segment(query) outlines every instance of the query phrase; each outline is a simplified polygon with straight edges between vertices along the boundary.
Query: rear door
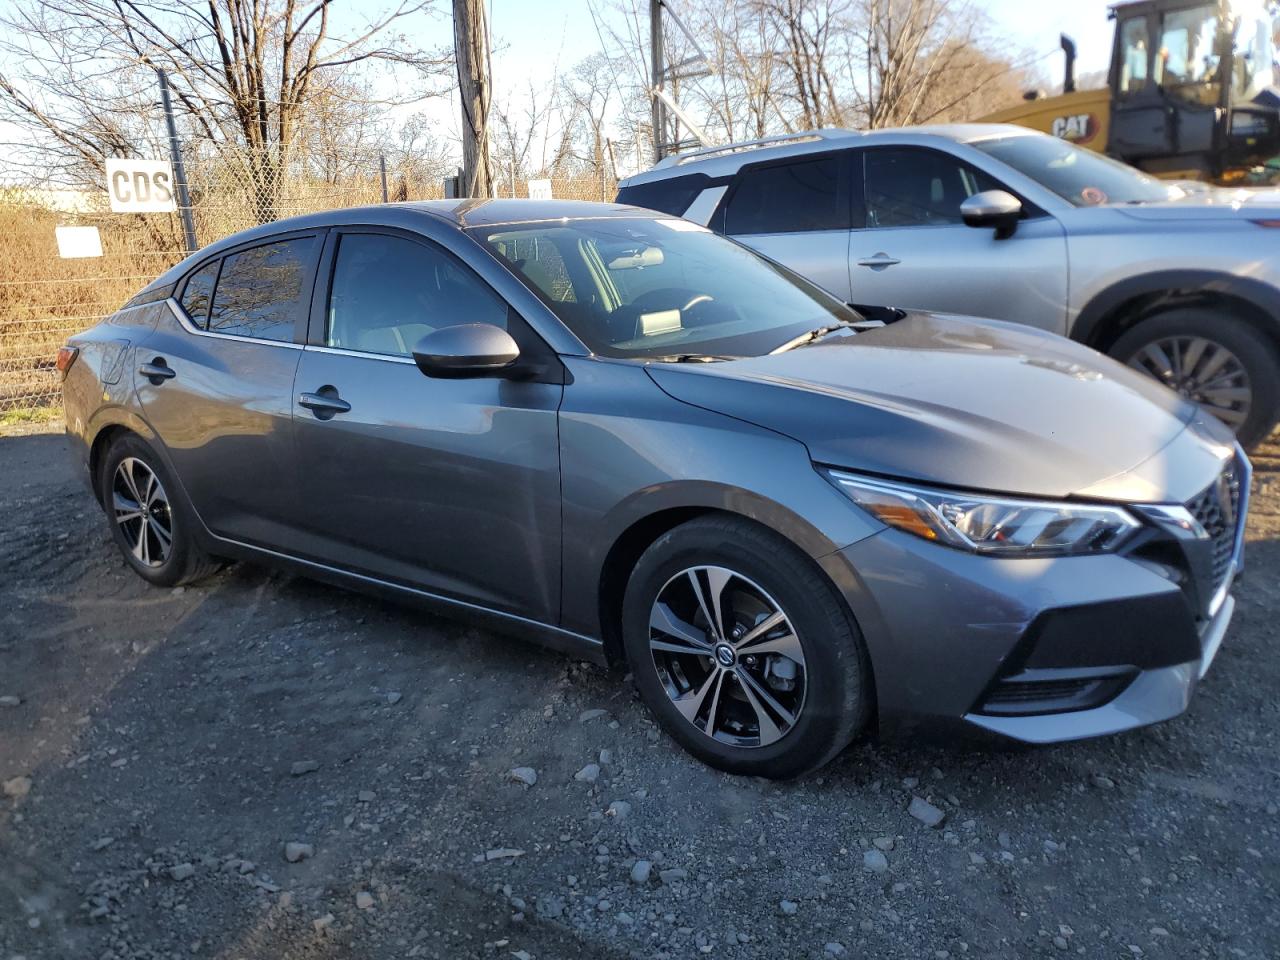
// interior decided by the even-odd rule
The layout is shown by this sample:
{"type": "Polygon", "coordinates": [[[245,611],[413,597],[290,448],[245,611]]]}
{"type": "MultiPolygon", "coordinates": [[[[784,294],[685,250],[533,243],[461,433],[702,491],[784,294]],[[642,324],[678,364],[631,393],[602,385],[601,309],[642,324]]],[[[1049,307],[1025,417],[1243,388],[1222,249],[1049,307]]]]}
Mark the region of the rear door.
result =
{"type": "Polygon", "coordinates": [[[851,233],[851,304],[947,312],[1023,323],[1060,333],[1066,331],[1067,259],[1065,232],[1056,219],[1032,209],[1010,238],[997,239],[993,229],[964,226],[959,205],[975,192],[1006,188],[993,178],[950,153],[925,147],[897,146],[854,150],[855,173],[862,171],[866,226],[851,233]]]}
{"type": "Polygon", "coordinates": [[[734,179],[711,226],[804,275],[845,302],[849,300],[849,236],[851,209],[847,152],[802,155],[745,166],[734,179]]]}
{"type": "Polygon", "coordinates": [[[206,526],[219,536],[261,546],[287,550],[297,517],[291,442],[292,390],[323,231],[286,234],[239,248],[201,263],[181,283],[156,329],[135,351],[134,385],[146,419],[161,440],[179,480],[206,526]]]}
{"type": "MultiPolygon", "coordinates": [[[[508,329],[525,354],[548,349],[487,283],[439,244],[412,233],[364,227],[335,230],[325,251],[325,281],[316,289],[311,338],[298,367],[293,409],[298,485],[306,514],[301,554],[328,565],[553,623],[559,617],[560,567],[560,486],[557,414],[563,390],[562,377],[520,380],[496,378],[432,379],[420,372],[410,353],[426,333],[457,323],[489,323],[508,329]],[[329,399],[329,406],[316,406],[316,397],[329,399]]],[[[560,369],[553,353],[547,366],[560,369]]]]}

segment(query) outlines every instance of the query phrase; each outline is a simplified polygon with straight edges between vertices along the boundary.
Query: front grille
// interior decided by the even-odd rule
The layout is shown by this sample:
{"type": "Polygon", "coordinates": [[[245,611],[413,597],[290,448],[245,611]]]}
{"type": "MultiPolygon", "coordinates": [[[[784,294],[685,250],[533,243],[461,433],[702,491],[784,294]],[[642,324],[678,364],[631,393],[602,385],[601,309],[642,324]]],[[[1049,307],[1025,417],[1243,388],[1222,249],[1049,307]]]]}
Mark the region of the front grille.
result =
{"type": "Polygon", "coordinates": [[[1212,585],[1214,591],[1218,590],[1228,578],[1235,553],[1241,495],[1240,475],[1236,464],[1233,460],[1224,469],[1217,480],[1186,504],[1187,509],[1208,533],[1212,551],[1212,585]]]}

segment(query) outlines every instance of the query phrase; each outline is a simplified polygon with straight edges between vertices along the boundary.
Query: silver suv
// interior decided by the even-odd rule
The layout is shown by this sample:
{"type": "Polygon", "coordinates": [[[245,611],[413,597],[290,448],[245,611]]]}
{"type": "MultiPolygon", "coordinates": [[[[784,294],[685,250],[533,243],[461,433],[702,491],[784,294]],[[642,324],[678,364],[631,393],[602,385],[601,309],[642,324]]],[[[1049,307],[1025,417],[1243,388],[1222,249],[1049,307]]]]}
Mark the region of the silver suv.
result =
{"type": "Polygon", "coordinates": [[[1231,427],[1247,447],[1268,436],[1280,415],[1280,229],[1280,194],[1175,186],[1067,142],[1019,127],[992,124],[931,126],[871,132],[819,130],[676,155],[621,184],[618,201],[682,216],[737,239],[813,280],[874,318],[892,319],[897,308],[949,312],[1017,322],[1070,336],[1147,373],[1208,408],[1231,427]]]}

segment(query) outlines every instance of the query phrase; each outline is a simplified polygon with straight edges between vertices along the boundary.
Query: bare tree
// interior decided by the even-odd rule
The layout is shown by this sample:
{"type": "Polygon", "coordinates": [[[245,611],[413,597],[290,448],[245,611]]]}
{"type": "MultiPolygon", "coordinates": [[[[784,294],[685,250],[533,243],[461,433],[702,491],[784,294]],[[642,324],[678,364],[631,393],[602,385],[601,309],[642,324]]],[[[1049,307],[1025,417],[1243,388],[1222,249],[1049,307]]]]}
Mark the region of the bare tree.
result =
{"type": "Polygon", "coordinates": [[[0,117],[34,131],[46,155],[61,157],[63,174],[84,182],[98,179],[105,157],[129,155],[149,139],[155,142],[154,68],[166,69],[187,136],[214,149],[226,161],[239,163],[252,188],[259,221],[274,218],[289,152],[321,94],[331,94],[338,81],[346,81],[345,94],[367,105],[412,101],[432,91],[419,82],[439,77],[451,61],[447,52],[421,50],[399,33],[404,20],[427,9],[432,0],[408,0],[375,15],[350,35],[335,35],[330,28],[330,0],[212,0],[200,5],[174,0],[17,0],[0,22],[5,29],[0,54],[17,68],[0,74],[0,117]],[[386,100],[361,83],[363,69],[378,64],[404,68],[415,78],[386,100]]]}

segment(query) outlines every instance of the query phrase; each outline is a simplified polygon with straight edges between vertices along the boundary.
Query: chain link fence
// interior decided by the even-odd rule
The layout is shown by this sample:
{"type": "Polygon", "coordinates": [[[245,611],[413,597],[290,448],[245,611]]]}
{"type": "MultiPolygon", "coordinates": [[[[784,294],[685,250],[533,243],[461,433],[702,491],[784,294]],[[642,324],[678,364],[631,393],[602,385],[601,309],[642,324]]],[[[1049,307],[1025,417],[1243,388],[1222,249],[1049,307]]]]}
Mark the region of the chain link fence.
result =
{"type": "MultiPolygon", "coordinates": [[[[57,415],[60,382],[53,363],[57,350],[72,333],[95,325],[156,276],[186,256],[180,214],[111,214],[105,190],[77,191],[25,184],[0,186],[0,312],[0,424],[57,415]],[[55,234],[56,226],[97,226],[102,246],[102,257],[60,259],[55,234]]],[[[383,164],[377,161],[354,164],[339,156],[280,157],[221,151],[204,155],[196,151],[184,156],[197,242],[203,245],[258,224],[310,212],[382,202],[384,194],[383,164]]],[[[443,178],[407,163],[385,168],[385,192],[390,201],[440,199],[444,194],[443,178]]],[[[607,176],[551,178],[553,196],[566,199],[612,200],[617,184],[607,176]]],[[[494,187],[498,197],[528,197],[528,180],[507,176],[494,187]]]]}

